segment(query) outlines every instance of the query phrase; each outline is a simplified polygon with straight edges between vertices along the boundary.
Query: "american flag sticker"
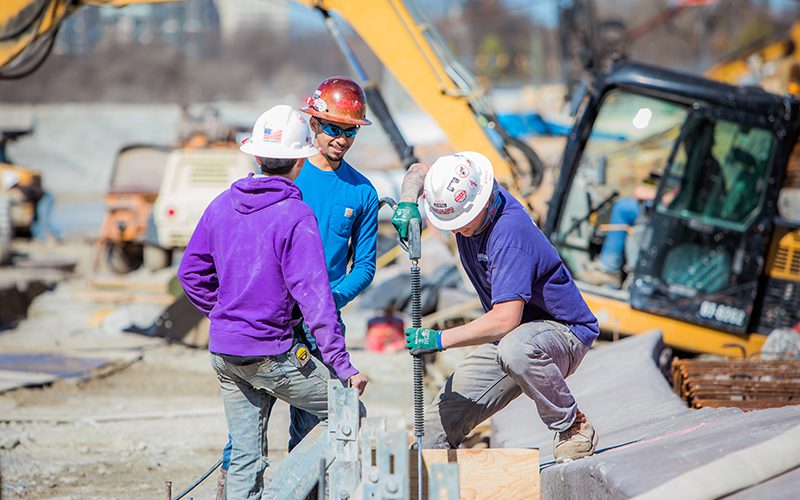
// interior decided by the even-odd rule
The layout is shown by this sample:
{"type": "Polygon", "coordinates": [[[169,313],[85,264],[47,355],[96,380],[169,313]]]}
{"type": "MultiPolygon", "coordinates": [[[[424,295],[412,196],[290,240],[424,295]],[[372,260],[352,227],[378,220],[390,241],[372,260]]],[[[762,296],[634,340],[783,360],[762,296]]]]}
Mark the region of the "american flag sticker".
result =
{"type": "Polygon", "coordinates": [[[264,128],[264,135],[263,140],[273,142],[280,142],[282,135],[282,130],[276,130],[268,128],[264,128]]]}
{"type": "Polygon", "coordinates": [[[346,208],[345,209],[344,216],[348,218],[352,217],[353,213],[353,209],[348,207],[346,208]]]}

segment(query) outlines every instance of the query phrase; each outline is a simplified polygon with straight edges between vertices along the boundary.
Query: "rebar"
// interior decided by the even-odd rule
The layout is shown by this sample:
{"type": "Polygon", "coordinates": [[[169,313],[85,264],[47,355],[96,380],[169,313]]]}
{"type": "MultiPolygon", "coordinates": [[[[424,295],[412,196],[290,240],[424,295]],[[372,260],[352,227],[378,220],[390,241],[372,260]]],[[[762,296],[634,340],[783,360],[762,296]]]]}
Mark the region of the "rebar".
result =
{"type": "MultiPolygon", "coordinates": [[[[413,388],[414,410],[414,427],[417,449],[418,498],[422,499],[422,438],[424,434],[423,391],[423,359],[419,356],[413,356],[413,388]]],[[[414,259],[411,263],[411,306],[412,328],[421,328],[421,280],[420,269],[418,265],[418,261],[414,259]]]]}

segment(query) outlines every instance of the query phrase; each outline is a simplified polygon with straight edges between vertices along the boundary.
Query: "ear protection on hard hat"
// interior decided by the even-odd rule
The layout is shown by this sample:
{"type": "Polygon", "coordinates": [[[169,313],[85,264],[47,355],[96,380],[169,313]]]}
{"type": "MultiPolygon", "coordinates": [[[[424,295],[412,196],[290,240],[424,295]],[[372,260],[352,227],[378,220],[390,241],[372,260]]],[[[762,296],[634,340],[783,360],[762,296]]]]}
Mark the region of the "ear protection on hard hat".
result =
{"type": "Polygon", "coordinates": [[[462,152],[452,155],[441,157],[434,162],[424,181],[424,195],[427,206],[426,212],[429,222],[435,227],[445,230],[454,230],[462,228],[474,220],[485,206],[491,196],[494,180],[492,165],[484,155],[476,152],[462,152]]]}
{"type": "Polygon", "coordinates": [[[359,125],[371,125],[371,121],[366,119],[366,94],[360,85],[350,78],[337,76],[329,78],[322,82],[311,97],[307,98],[307,105],[300,110],[318,118],[340,123],[359,125]]]}
{"type": "Polygon", "coordinates": [[[282,159],[294,159],[305,158],[315,155],[318,151],[313,145],[313,135],[306,118],[301,114],[288,105],[277,105],[265,112],[256,120],[251,137],[245,139],[239,149],[243,152],[258,157],[282,159]]]}

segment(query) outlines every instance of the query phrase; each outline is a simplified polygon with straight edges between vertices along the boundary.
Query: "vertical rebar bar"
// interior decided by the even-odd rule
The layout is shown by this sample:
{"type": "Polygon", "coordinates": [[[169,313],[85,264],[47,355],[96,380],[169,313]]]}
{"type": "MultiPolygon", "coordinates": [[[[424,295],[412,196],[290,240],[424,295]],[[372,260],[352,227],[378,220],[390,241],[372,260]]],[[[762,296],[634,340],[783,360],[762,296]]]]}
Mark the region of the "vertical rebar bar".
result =
{"type": "MultiPolygon", "coordinates": [[[[417,465],[418,473],[418,498],[422,500],[422,486],[423,482],[422,477],[422,436],[424,435],[423,390],[423,359],[419,356],[413,356],[413,387],[414,409],[414,426],[417,448],[418,461],[417,465]]],[[[421,328],[421,281],[420,270],[417,260],[412,260],[411,269],[411,303],[412,328],[421,328]]]]}

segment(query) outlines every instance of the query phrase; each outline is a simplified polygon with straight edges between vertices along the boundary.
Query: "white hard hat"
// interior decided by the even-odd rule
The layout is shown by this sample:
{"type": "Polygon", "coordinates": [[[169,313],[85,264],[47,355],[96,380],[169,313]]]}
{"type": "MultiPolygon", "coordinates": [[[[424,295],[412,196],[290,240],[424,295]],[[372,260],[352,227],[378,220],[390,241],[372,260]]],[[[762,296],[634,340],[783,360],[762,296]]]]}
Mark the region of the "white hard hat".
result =
{"type": "Polygon", "coordinates": [[[305,116],[287,105],[277,105],[266,111],[256,120],[251,137],[245,139],[240,148],[242,152],[258,157],[291,159],[296,158],[306,158],[314,155],[318,152],[313,143],[313,135],[305,116]]]}
{"type": "Polygon", "coordinates": [[[485,206],[491,196],[494,180],[492,165],[484,155],[476,152],[463,152],[441,157],[434,162],[426,176],[424,183],[424,195],[427,205],[427,220],[435,227],[445,230],[454,230],[462,228],[474,220],[485,206]]]}
{"type": "Polygon", "coordinates": [[[19,180],[19,175],[15,171],[11,170],[5,170],[2,175],[2,190],[8,190],[12,188],[18,184],[19,180]]]}

